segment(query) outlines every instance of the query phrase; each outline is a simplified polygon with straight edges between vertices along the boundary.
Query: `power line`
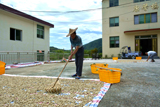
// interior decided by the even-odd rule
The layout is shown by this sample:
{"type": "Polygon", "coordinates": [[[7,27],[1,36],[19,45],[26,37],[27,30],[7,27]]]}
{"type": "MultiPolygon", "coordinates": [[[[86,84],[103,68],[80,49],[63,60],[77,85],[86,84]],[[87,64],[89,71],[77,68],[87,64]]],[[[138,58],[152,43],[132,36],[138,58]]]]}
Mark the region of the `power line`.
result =
{"type": "MultiPolygon", "coordinates": [[[[68,22],[56,21],[48,21],[51,22],[57,23],[55,22],[60,23],[82,23],[83,21],[83,23],[87,22],[96,21],[109,19],[109,17],[105,18],[92,20],[80,21],[75,22],[71,21],[73,22],[66,21],[68,22]]],[[[24,13],[24,14],[23,13],[13,12],[14,13],[20,15],[18,14],[23,14],[23,15],[25,14],[25,16],[31,16],[31,15],[24,13]]],[[[128,14],[134,11],[129,11],[131,12],[127,12],[119,15],[120,16],[126,14],[128,14]]],[[[124,5],[129,4],[131,3],[126,3],[124,4],[123,4],[120,6],[124,5]]],[[[95,10],[97,9],[90,9],[87,11],[95,10]]],[[[67,14],[65,13],[60,13],[63,14],[67,14]]],[[[47,15],[43,15],[41,16],[45,16],[47,15]]],[[[156,2],[159,3],[160,3],[160,2],[156,2]]],[[[110,8],[112,7],[107,7],[110,8]]],[[[76,12],[75,10],[74,13],[76,12]]],[[[36,15],[39,16],[41,15],[36,15]]],[[[41,10],[40,12],[42,12],[41,10]]],[[[69,12],[71,12],[70,10],[69,12]]],[[[98,7],[98,9],[99,9],[99,8],[98,7]]],[[[57,12],[58,12],[58,11],[57,10],[57,12]]],[[[34,14],[34,16],[35,16],[35,15],[34,14]]]]}
{"type": "MultiPolygon", "coordinates": [[[[83,21],[83,23],[87,22],[96,21],[109,19],[109,17],[105,18],[92,20],[82,21],[72,22],[74,21],[70,22],[64,22],[52,21],[50,22],[54,22],[55,24],[55,22],[60,23],[82,23],[83,21]]],[[[120,16],[126,14],[132,13],[134,11],[129,11],[131,12],[127,12],[122,14],[117,15],[120,16]]]]}
{"type": "MultiPolygon", "coordinates": [[[[26,10],[20,10],[23,11],[30,12],[43,13],[52,13],[53,14],[54,12],[54,16],[55,15],[59,14],[58,15],[69,13],[73,13],[82,12],[94,11],[98,10],[102,9],[100,10],[104,9],[115,8],[113,7],[106,7],[102,8],[90,9],[75,11],[40,11],[26,10]]],[[[130,4],[134,4],[135,6],[135,3],[133,2],[128,2],[130,3],[125,3],[117,6],[122,8],[124,8],[120,6],[122,6],[130,4]]],[[[47,16],[45,15],[36,15],[39,16],[47,16]]],[[[132,6],[134,5],[130,5],[128,6],[124,6],[127,7],[132,6]]],[[[152,1],[154,0],[150,1],[146,1],[149,2],[154,2],[152,1]]],[[[143,2],[137,2],[140,3],[145,3],[143,2]]],[[[156,0],[153,1],[157,1],[158,0],[156,0]]],[[[158,3],[160,2],[156,2],[158,3]]],[[[49,14],[49,16],[50,16],[50,15],[49,14]]]]}
{"type": "MultiPolygon", "coordinates": [[[[73,20],[72,22],[70,21],[65,22],[67,21],[62,22],[64,21],[49,21],[48,19],[48,23],[49,22],[57,23],[55,22],[60,23],[83,23],[81,22],[85,23],[86,22],[97,21],[109,19],[111,17],[106,17],[108,18],[104,18],[92,20],[80,21],[74,22],[73,20]]],[[[134,11],[131,11],[117,15],[118,16],[124,15],[127,14],[132,13],[134,11]]]]}
{"type": "MultiPolygon", "coordinates": [[[[86,12],[90,11],[94,11],[102,9],[107,9],[112,8],[114,7],[103,7],[105,8],[101,8],[89,9],[84,10],[70,11],[43,11],[29,10],[20,10],[23,11],[32,12],[45,13],[72,13],[83,12],[87,11],[86,12]]],[[[129,4],[134,4],[135,6],[135,3],[133,2],[128,2],[130,3],[125,3],[117,6],[120,6],[118,7],[125,6],[126,7],[132,6],[134,5],[124,6],[129,4]]],[[[149,1],[144,1],[147,2],[153,2],[153,0],[149,1]]],[[[136,2],[140,4],[141,3],[141,4],[145,2],[138,2],[136,2]]],[[[156,1],[158,0],[154,0],[156,1]]]]}

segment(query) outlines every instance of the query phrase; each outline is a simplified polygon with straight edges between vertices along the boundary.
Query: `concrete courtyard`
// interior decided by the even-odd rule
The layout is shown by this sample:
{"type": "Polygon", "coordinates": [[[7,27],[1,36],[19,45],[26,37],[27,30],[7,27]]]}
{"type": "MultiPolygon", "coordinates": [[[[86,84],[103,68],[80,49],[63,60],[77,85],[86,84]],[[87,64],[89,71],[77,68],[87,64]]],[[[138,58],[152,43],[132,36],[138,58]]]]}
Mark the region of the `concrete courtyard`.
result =
{"type": "MultiPolygon", "coordinates": [[[[127,61],[127,59],[124,60],[120,59],[118,63],[114,61],[111,59],[103,59],[99,60],[84,60],[82,76],[81,78],[84,79],[99,79],[99,75],[97,74],[92,74],[91,71],[90,64],[95,63],[107,63],[109,68],[118,68],[122,69],[122,71],[121,82],[116,84],[112,84],[110,88],[101,101],[98,107],[159,107],[160,103],[160,68],[160,59],[155,59],[156,62],[146,62],[131,62],[127,61]]],[[[59,74],[63,68],[65,64],[66,63],[50,63],[46,64],[37,66],[21,68],[15,68],[8,70],[6,70],[6,74],[20,75],[35,76],[51,76],[58,77],[59,74]]],[[[75,72],[75,68],[76,70],[75,63],[70,61],[62,73],[61,77],[67,77],[71,78],[71,75],[76,73],[75,72]]],[[[141,59],[143,60],[145,61],[145,59],[141,59]]]]}

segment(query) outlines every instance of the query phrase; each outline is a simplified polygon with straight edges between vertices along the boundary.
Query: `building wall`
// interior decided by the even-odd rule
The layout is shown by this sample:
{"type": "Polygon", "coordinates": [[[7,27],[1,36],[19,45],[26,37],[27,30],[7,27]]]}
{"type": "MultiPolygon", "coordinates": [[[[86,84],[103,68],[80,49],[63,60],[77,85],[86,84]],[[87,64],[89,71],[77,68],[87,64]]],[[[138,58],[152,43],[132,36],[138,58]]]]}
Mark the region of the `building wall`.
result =
{"type": "Polygon", "coordinates": [[[16,52],[37,52],[37,50],[44,50],[45,52],[45,59],[43,60],[47,60],[47,56],[46,53],[48,53],[49,49],[49,31],[50,27],[44,25],[28,19],[26,18],[24,18],[2,10],[0,10],[0,23],[1,21],[0,28],[0,51],[16,52]],[[16,41],[10,40],[10,28],[14,28],[20,30],[22,30],[22,41],[16,41]],[[44,26],[44,30],[45,34],[44,35],[44,39],[37,38],[37,24],[44,26]]]}
{"type": "MultiPolygon", "coordinates": [[[[158,3],[159,7],[159,9],[152,10],[151,5],[157,1],[157,2],[159,1],[157,0],[134,3],[133,0],[119,0],[119,6],[111,7],[110,8],[109,6],[109,0],[103,0],[102,4],[102,8],[105,8],[107,9],[102,9],[102,19],[103,17],[102,24],[102,45],[103,57],[105,57],[105,55],[111,56],[113,53],[115,57],[116,56],[119,54],[120,50],[123,46],[129,46],[131,47],[131,51],[135,51],[135,36],[147,35],[151,34],[157,34],[158,46],[160,45],[160,31],[150,31],[142,32],[128,33],[124,33],[124,31],[135,30],[145,29],[160,28],[160,7],[159,3],[158,3]],[[157,18],[158,18],[156,23],[137,24],[136,26],[134,23],[134,15],[144,14],[149,13],[155,13],[153,12],[157,12],[157,18]],[[109,37],[111,36],[119,36],[119,48],[110,48],[110,44],[109,37]],[[119,26],[117,27],[110,27],[109,22],[109,18],[114,17],[118,17],[119,15],[119,26]],[[143,4],[145,4],[146,2],[149,6],[149,9],[148,7],[147,11],[142,10],[143,4]],[[140,7],[140,11],[138,12],[133,12],[134,8],[136,5],[140,7]],[[107,8],[105,7],[109,7],[107,8]]],[[[160,49],[158,49],[158,56],[160,56],[160,49]]]]}

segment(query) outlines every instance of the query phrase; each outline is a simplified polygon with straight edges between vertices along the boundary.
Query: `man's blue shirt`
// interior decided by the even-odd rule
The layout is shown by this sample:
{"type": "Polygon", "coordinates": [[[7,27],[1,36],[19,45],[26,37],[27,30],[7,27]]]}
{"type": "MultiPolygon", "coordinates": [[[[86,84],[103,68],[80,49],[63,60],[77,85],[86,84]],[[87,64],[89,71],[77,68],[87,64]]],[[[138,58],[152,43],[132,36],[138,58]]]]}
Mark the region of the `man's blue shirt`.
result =
{"type": "Polygon", "coordinates": [[[79,48],[82,47],[82,41],[80,36],[76,35],[76,36],[73,40],[70,36],[70,41],[72,46],[74,47],[79,46],[79,48]]]}

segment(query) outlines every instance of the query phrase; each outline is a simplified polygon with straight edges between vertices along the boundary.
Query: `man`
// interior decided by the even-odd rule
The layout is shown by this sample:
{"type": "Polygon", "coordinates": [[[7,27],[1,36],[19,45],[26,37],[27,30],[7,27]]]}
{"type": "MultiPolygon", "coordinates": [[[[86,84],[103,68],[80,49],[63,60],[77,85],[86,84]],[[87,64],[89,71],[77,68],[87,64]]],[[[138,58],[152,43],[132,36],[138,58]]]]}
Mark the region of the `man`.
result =
{"type": "Polygon", "coordinates": [[[144,54],[148,55],[148,57],[147,62],[149,59],[150,57],[152,59],[151,62],[155,62],[156,61],[152,58],[158,54],[154,51],[149,51],[144,54]]]}
{"type": "Polygon", "coordinates": [[[76,34],[76,30],[79,28],[74,28],[76,29],[69,29],[69,33],[66,37],[70,36],[71,48],[71,54],[68,58],[68,60],[71,60],[73,56],[74,55],[75,55],[75,59],[76,69],[76,74],[75,74],[71,76],[76,78],[74,79],[80,79],[80,78],[82,74],[83,61],[84,53],[84,49],[82,43],[81,37],[77,35],[76,34]],[[73,48],[74,46],[75,50],[73,52],[73,48]]]}

